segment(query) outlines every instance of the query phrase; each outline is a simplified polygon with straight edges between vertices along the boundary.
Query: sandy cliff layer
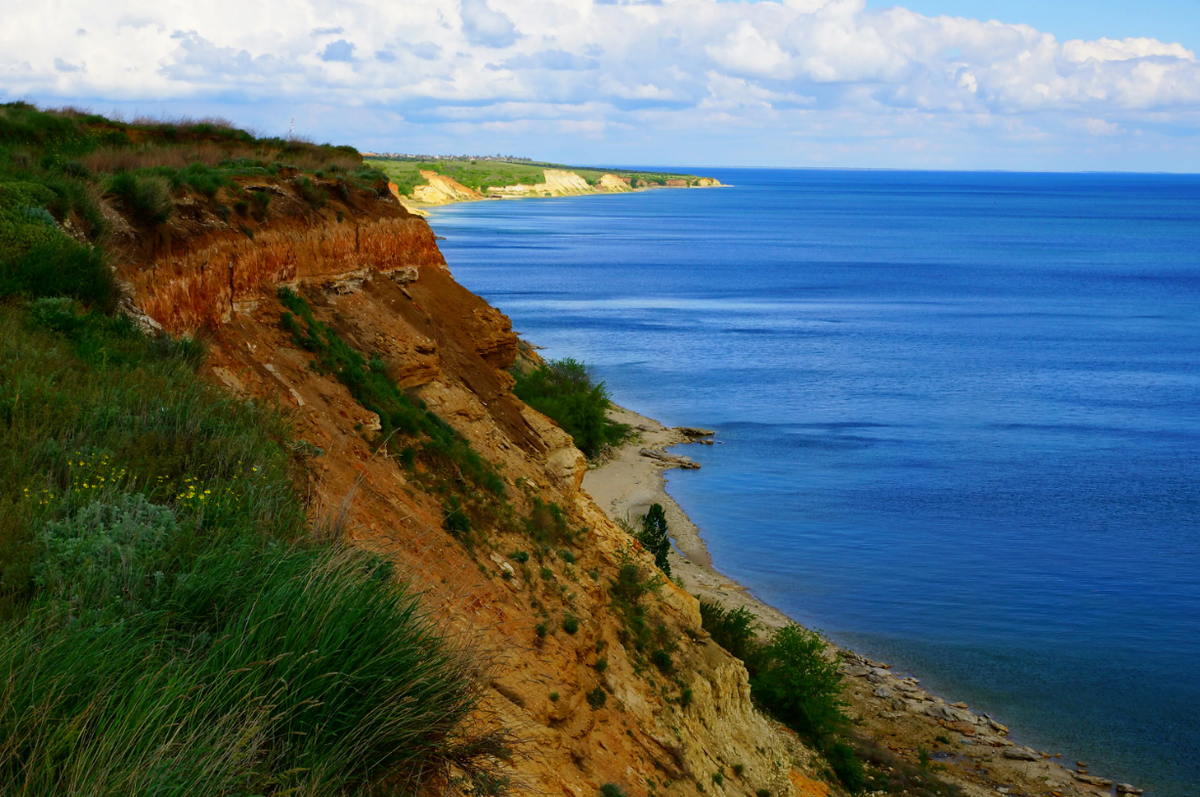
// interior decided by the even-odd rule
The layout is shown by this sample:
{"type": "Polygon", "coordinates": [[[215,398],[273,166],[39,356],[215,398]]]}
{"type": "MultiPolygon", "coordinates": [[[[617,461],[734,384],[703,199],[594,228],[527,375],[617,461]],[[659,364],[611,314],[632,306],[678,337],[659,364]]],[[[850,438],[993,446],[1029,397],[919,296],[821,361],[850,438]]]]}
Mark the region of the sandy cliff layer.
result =
{"type": "Polygon", "coordinates": [[[745,669],[701,632],[697,599],[667,582],[650,601],[651,617],[677,645],[674,674],[663,675],[621,645],[623,619],[612,609],[609,586],[623,560],[651,565],[581,488],[586,463],[563,431],[511,395],[510,367],[519,344],[506,317],[454,282],[427,224],[394,201],[361,190],[314,211],[285,184],[246,184],[247,189],[272,192],[270,212],[263,221],[231,226],[202,204],[186,207],[152,240],[127,228],[115,233],[120,272],[145,323],[204,336],[210,349],[205,372],[239,396],[277,403],[293,418],[299,451],[306,451],[307,493],[314,522],[394,560],[401,575],[425,593],[428,606],[449,634],[478,650],[492,688],[479,722],[504,724],[523,740],[512,767],[516,793],[594,796],[602,783],[618,783],[632,795],[712,793],[714,773],[724,773],[724,794],[824,795],[829,789],[813,780],[807,751],[752,707],[745,669]],[[478,452],[500,467],[513,513],[486,528],[472,550],[443,530],[443,501],[387,453],[368,442],[380,420],[355,402],[342,383],[311,368],[312,357],[281,330],[277,288],[293,285],[326,323],[361,352],[380,356],[391,375],[467,438],[478,452]],[[570,557],[548,550],[541,563],[512,555],[534,548],[520,523],[536,500],[561,505],[572,528],[582,532],[570,557]],[[608,699],[596,708],[585,697],[601,686],[608,699]],[[568,614],[578,619],[578,631],[569,634],[562,624],[568,614]]]}
{"type": "MultiPolygon", "coordinates": [[[[573,171],[547,168],[543,170],[544,179],[542,183],[487,187],[484,193],[461,184],[452,178],[432,171],[421,170],[420,174],[429,184],[414,187],[411,198],[400,194],[397,186],[391,186],[394,196],[412,212],[424,215],[420,210],[421,205],[442,205],[487,199],[507,199],[537,197],[556,197],[608,193],[620,193],[646,188],[656,187],[642,180],[633,180],[609,173],[601,175],[594,184],[589,184],[585,178],[573,171]]],[[[720,187],[721,183],[713,178],[700,178],[690,182],[684,179],[671,179],[666,181],[666,187],[720,187]]]]}

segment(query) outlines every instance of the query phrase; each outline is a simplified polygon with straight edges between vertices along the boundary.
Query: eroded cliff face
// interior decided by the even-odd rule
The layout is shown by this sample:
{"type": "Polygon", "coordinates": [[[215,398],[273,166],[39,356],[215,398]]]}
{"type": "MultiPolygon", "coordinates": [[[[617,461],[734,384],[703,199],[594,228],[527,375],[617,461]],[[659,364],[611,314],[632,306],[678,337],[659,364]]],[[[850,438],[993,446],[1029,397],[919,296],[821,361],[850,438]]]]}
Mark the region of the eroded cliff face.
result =
{"type": "Polygon", "coordinates": [[[306,452],[306,489],[315,526],[391,558],[399,575],[424,592],[427,607],[449,635],[478,652],[490,689],[479,722],[505,724],[522,742],[513,761],[511,793],[595,796],[601,783],[617,783],[633,795],[718,793],[825,794],[825,788],[804,776],[805,751],[752,707],[745,669],[702,632],[697,601],[668,582],[646,598],[649,615],[676,644],[673,673],[663,674],[621,643],[625,619],[613,607],[610,586],[622,562],[633,561],[649,571],[653,564],[580,488],[586,463],[565,432],[512,396],[509,372],[519,345],[507,318],[453,280],[428,225],[391,199],[360,191],[314,211],[285,183],[246,184],[247,190],[272,192],[270,211],[262,221],[226,221],[202,203],[189,207],[151,240],[129,229],[118,232],[119,274],[145,318],[172,332],[201,334],[210,345],[206,373],[237,395],[277,403],[293,418],[297,449],[306,452]],[[277,289],[289,285],[307,299],[315,314],[363,354],[380,356],[392,376],[468,439],[477,452],[500,467],[512,513],[484,530],[471,549],[443,530],[443,501],[387,452],[369,442],[380,424],[338,381],[311,368],[312,358],[281,329],[277,289]],[[511,555],[535,548],[520,523],[537,500],[561,506],[577,536],[571,557],[548,549],[540,562],[511,555]],[[607,697],[601,708],[586,699],[599,686],[607,697]],[[578,631],[569,634],[562,624],[568,614],[578,619],[578,631]],[[714,785],[713,774],[723,773],[724,787],[714,785]]]}

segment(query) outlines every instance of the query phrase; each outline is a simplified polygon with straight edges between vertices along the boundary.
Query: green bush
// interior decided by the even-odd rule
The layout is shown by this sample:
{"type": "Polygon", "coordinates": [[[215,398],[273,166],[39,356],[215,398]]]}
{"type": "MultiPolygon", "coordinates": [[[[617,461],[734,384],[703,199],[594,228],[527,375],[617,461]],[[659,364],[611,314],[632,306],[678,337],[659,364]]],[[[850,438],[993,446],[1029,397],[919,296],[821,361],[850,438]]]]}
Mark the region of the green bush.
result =
{"type": "Polygon", "coordinates": [[[586,694],[586,699],[589,705],[594,711],[604,707],[607,701],[607,694],[601,686],[597,686],[591,691],[586,694]]]}
{"type": "Polygon", "coordinates": [[[594,457],[608,445],[618,443],[626,437],[629,431],[626,425],[615,423],[607,418],[606,411],[612,406],[604,383],[593,384],[586,366],[576,360],[568,359],[547,362],[527,374],[515,369],[514,393],[525,403],[554,420],[572,437],[576,446],[587,456],[594,457]]]}
{"type": "Polygon", "coordinates": [[[564,632],[570,635],[573,635],[577,633],[579,629],[579,621],[574,615],[566,614],[562,622],[561,626],[564,632]]]}
{"type": "Polygon", "coordinates": [[[823,747],[823,753],[832,770],[847,791],[851,793],[858,793],[863,791],[867,784],[867,777],[864,767],[855,750],[851,745],[840,739],[834,739],[823,747]]]}
{"type": "Polygon", "coordinates": [[[96,247],[81,245],[63,235],[55,233],[56,237],[32,247],[11,259],[0,259],[0,296],[24,294],[30,297],[73,297],[100,307],[109,307],[116,299],[116,286],[102,251],[96,247]]]}
{"type": "Polygon", "coordinates": [[[826,658],[827,644],[819,635],[792,623],[776,631],[768,645],[762,649],[757,671],[751,677],[752,695],[775,716],[798,733],[814,740],[823,739],[845,723],[841,698],[841,677],[837,661],[826,658]]]}
{"type": "Polygon", "coordinates": [[[599,792],[600,797],[628,797],[626,791],[616,784],[612,783],[605,783],[600,787],[599,792]]]}
{"type": "Polygon", "coordinates": [[[175,206],[171,194],[171,184],[167,178],[159,175],[140,175],[133,172],[120,172],[109,179],[105,188],[133,218],[138,223],[148,226],[157,226],[165,223],[173,213],[175,206]]]}
{"type": "Polygon", "coordinates": [[[325,206],[328,201],[328,195],[325,191],[314,184],[311,179],[306,176],[297,176],[292,182],[297,191],[304,200],[314,209],[319,209],[325,206]]]}
{"type": "Polygon", "coordinates": [[[757,668],[757,656],[759,647],[757,643],[757,621],[753,614],[745,607],[728,610],[715,603],[701,600],[700,607],[702,626],[712,637],[714,641],[735,657],[742,660],[752,670],[757,668]]]}

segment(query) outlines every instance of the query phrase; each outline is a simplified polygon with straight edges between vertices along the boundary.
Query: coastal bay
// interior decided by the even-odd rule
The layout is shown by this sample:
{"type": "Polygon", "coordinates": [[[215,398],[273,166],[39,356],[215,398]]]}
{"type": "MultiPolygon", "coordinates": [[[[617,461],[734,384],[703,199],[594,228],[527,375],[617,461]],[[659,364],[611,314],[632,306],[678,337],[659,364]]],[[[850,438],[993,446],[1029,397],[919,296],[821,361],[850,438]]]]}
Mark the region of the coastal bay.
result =
{"type": "MultiPolygon", "coordinates": [[[[842,661],[847,711],[858,728],[900,757],[919,765],[923,753],[939,766],[938,774],[959,786],[965,794],[980,797],[998,793],[1025,794],[1095,795],[1101,793],[1139,794],[1142,790],[1092,773],[1088,766],[1064,766],[1062,753],[1035,750],[1021,743],[1019,728],[1012,734],[999,718],[973,711],[965,704],[925,690],[915,676],[833,644],[842,661]]],[[[582,486],[615,523],[635,523],[654,503],[664,507],[674,544],[670,555],[671,571],[686,591],[701,600],[730,609],[746,608],[758,620],[761,636],[794,621],[754,595],[752,590],[721,573],[713,564],[701,531],[667,491],[666,473],[681,467],[677,447],[703,444],[720,445],[719,434],[698,435],[699,429],[670,427],[622,407],[613,407],[608,417],[635,430],[631,439],[587,470],[582,486]]],[[[1105,771],[1098,761],[1094,771],[1105,771]]]]}
{"type": "Polygon", "coordinates": [[[717,567],[773,606],[848,648],[916,675],[935,693],[956,697],[1011,724],[1023,744],[1093,764],[1095,772],[1170,797],[1189,795],[1198,781],[1197,736],[1187,708],[1197,703],[1200,542],[1196,529],[1198,440],[1196,272],[1197,179],[1169,176],[712,171],[731,188],[718,192],[650,192],[610,197],[457,205],[435,211],[431,221],[457,277],[512,317],[516,328],[552,356],[584,358],[621,404],[670,425],[695,424],[718,430],[724,445],[689,447],[703,469],[669,476],[668,490],[700,527],[717,567]]]}

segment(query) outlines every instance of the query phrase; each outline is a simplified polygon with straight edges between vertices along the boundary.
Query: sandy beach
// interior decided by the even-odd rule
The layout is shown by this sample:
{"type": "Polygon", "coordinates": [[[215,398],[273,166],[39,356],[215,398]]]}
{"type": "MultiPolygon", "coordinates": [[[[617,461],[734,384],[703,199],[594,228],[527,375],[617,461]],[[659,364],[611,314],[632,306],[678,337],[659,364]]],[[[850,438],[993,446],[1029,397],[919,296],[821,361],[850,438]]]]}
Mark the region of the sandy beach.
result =
{"type": "MultiPolygon", "coordinates": [[[[1064,797],[1068,795],[1139,794],[1137,790],[1090,773],[1087,762],[1076,762],[1061,752],[1036,750],[1021,744],[1019,728],[1010,733],[1000,719],[973,710],[963,702],[951,702],[920,687],[919,673],[900,673],[884,662],[876,662],[842,649],[848,712],[858,729],[906,760],[918,762],[924,753],[942,777],[958,785],[967,795],[1042,795],[1064,797]]],[[[586,473],[583,487],[612,519],[636,521],[654,502],[663,505],[675,546],[670,555],[672,572],[691,595],[730,608],[745,607],[755,615],[766,632],[791,622],[783,613],[755,598],[745,587],[716,571],[699,529],[666,492],[663,471],[687,465],[664,450],[678,444],[720,444],[719,429],[714,436],[698,435],[699,430],[667,427],[654,420],[616,406],[609,416],[632,427],[636,436],[586,473]]]]}

